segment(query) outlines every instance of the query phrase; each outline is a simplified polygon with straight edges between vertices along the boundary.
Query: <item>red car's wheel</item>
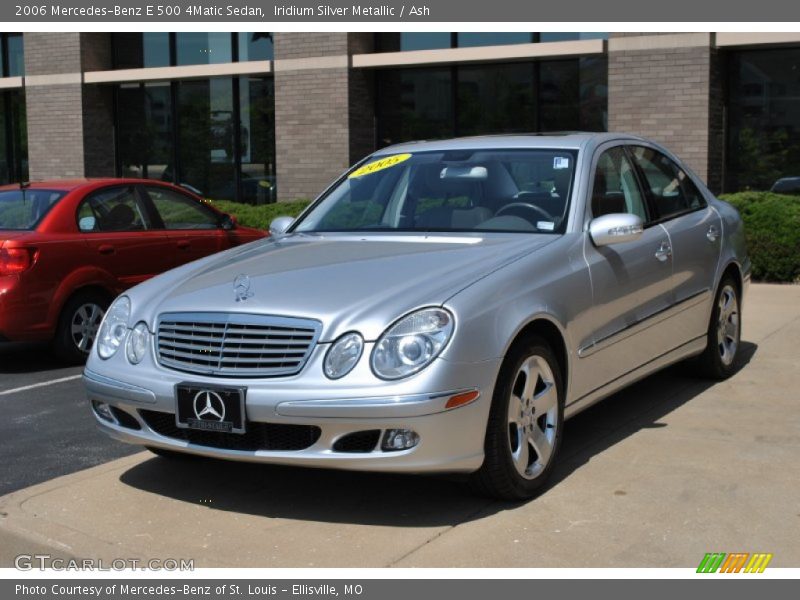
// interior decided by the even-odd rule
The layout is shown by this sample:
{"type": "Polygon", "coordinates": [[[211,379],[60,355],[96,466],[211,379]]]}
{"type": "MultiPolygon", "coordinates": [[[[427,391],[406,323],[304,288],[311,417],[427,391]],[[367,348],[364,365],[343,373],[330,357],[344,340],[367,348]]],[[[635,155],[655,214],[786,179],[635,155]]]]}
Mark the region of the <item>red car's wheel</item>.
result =
{"type": "Polygon", "coordinates": [[[57,355],[63,360],[70,363],[81,363],[85,361],[95,341],[101,322],[109,303],[106,296],[98,292],[89,291],[76,294],[67,302],[62,311],[54,343],[57,355]]]}

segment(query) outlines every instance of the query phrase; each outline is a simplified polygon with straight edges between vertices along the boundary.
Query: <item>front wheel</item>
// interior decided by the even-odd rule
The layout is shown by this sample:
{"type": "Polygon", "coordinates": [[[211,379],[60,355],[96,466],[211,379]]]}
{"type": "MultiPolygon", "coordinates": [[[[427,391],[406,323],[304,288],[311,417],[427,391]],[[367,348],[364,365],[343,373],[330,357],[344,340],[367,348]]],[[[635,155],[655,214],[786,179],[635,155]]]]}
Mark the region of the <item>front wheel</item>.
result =
{"type": "Polygon", "coordinates": [[[698,370],[701,375],[713,379],[722,380],[727,378],[735,372],[735,363],[740,344],[741,330],[740,296],[737,285],[730,277],[726,277],[720,284],[712,312],[707,333],[707,348],[697,359],[698,370]]]}
{"type": "Polygon", "coordinates": [[[482,467],[472,475],[470,483],[478,493],[506,500],[520,500],[532,497],[541,490],[552,470],[559,449],[563,424],[564,388],[558,363],[548,344],[541,338],[531,337],[513,347],[503,364],[493,396],[485,442],[485,458],[482,467]]]}

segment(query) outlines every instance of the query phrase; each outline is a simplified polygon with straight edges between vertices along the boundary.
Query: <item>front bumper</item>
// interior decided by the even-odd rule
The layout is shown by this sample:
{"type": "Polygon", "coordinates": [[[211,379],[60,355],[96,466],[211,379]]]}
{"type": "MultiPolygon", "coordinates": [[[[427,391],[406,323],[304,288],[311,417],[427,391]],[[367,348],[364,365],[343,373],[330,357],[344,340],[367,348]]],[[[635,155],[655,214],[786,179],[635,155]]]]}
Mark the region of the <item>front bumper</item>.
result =
{"type": "MultiPolygon", "coordinates": [[[[160,422],[169,422],[175,413],[174,384],[193,377],[165,370],[160,377],[128,383],[87,368],[83,378],[89,400],[109,404],[119,417],[110,422],[94,413],[100,430],[119,441],[225,459],[302,466],[371,471],[424,473],[443,472],[472,472],[483,463],[483,443],[494,381],[499,364],[488,362],[469,366],[468,370],[452,365],[438,365],[449,372],[469,373],[464,385],[446,385],[448,377],[436,376],[426,382],[442,391],[427,393],[412,389],[400,393],[389,393],[378,388],[340,396],[334,388],[326,397],[321,397],[318,390],[311,390],[305,400],[295,384],[289,388],[274,380],[237,380],[235,385],[247,385],[246,414],[250,426],[313,426],[320,434],[312,444],[300,450],[234,449],[184,439],[152,426],[154,413],[161,415],[160,422]],[[409,450],[381,450],[380,440],[389,429],[410,429],[418,434],[420,442],[409,450]],[[336,443],[351,435],[378,430],[377,443],[372,449],[342,451],[336,443]],[[478,391],[481,395],[469,404],[449,410],[444,407],[450,397],[468,390],[478,391]]],[[[199,384],[212,383],[210,379],[200,378],[199,384]]],[[[215,384],[235,382],[214,380],[215,384]]]]}

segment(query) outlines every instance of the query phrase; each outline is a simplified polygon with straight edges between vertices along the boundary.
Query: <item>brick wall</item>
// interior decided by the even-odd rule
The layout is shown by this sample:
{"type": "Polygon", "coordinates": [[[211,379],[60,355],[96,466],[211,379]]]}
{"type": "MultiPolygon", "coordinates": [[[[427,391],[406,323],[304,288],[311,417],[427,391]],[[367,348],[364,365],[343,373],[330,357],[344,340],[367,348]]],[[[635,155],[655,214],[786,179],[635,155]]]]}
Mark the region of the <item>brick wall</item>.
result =
{"type": "Polygon", "coordinates": [[[613,37],[609,44],[608,100],[609,112],[609,130],[642,135],[663,144],[688,164],[716,192],[721,186],[722,118],[721,79],[708,36],[705,44],[698,34],[673,34],[668,44],[680,47],[636,49],[639,45],[634,43],[615,50],[613,37]]]}
{"type": "Polygon", "coordinates": [[[315,197],[346,168],[374,149],[374,85],[371,73],[357,72],[344,64],[327,68],[314,68],[314,57],[346,57],[354,52],[371,51],[372,34],[322,33],[275,33],[275,96],[276,154],[279,200],[315,197]],[[287,68],[281,67],[281,61],[292,60],[287,68]],[[300,65],[296,59],[309,59],[300,65]]]}
{"type": "Polygon", "coordinates": [[[80,33],[24,33],[25,59],[27,126],[30,179],[35,180],[59,178],[82,177],[84,172],[82,91],[80,80],[74,83],[47,85],[36,77],[54,74],[63,75],[78,75],[81,70],[80,33]]]}

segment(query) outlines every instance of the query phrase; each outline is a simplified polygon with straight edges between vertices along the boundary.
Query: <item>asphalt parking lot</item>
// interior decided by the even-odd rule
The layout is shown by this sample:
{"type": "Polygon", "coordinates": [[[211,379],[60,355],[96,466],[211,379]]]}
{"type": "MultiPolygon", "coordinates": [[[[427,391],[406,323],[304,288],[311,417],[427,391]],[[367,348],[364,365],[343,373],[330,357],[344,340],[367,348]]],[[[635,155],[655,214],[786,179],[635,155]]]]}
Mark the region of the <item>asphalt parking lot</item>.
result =
{"type": "Polygon", "coordinates": [[[80,369],[62,369],[33,355],[6,355],[1,368],[0,406],[12,412],[0,425],[4,490],[17,490],[0,498],[0,566],[11,566],[17,553],[47,552],[53,556],[115,558],[194,558],[196,566],[350,567],[695,567],[706,552],[773,552],[772,567],[800,565],[797,531],[800,524],[800,411],[798,407],[800,372],[796,343],[800,336],[800,286],[753,285],[745,301],[741,369],[728,381],[715,384],[692,377],[680,364],[640,382],[567,422],[561,461],[551,486],[537,499],[516,505],[472,497],[459,482],[430,478],[297,469],[201,460],[170,461],[106,440],[94,431],[77,379],[2,395],[3,391],[76,375],[80,369]]]}

